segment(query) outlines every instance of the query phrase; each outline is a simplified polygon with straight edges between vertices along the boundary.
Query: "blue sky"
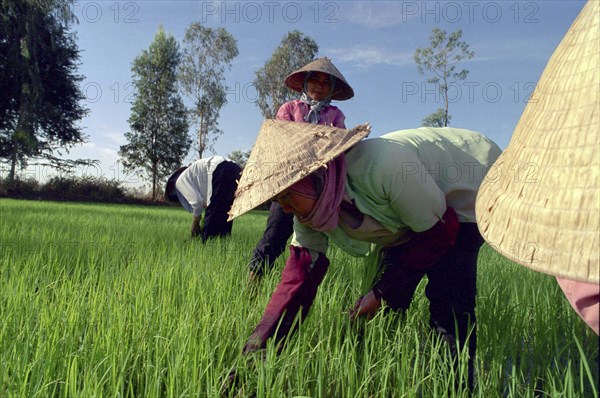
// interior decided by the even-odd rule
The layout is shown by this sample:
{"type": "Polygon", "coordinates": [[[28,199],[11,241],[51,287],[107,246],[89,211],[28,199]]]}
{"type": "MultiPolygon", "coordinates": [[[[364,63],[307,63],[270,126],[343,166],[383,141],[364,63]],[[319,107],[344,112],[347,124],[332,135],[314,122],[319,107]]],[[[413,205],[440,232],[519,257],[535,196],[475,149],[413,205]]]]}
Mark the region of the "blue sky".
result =
{"type": "MultiPolygon", "coordinates": [[[[256,70],[263,65],[288,31],[297,29],[312,37],[319,45],[319,56],[329,56],[355,90],[355,96],[351,100],[335,103],[345,114],[348,128],[368,121],[372,126],[372,137],[396,130],[420,126],[422,118],[444,104],[434,88],[425,84],[426,76],[419,75],[413,59],[415,48],[428,45],[430,31],[436,27],[450,32],[460,29],[476,56],[462,65],[471,71],[468,78],[453,88],[450,109],[452,125],[480,131],[505,148],[547,61],[585,3],[580,1],[327,1],[323,2],[307,1],[283,2],[273,1],[217,2],[185,1],[108,1],[77,1],[73,7],[80,24],[74,26],[81,51],[80,73],[85,76],[82,86],[90,113],[81,123],[90,141],[71,151],[70,157],[96,158],[102,162],[96,169],[77,170],[77,175],[95,175],[119,179],[127,186],[139,186],[138,178],[124,174],[118,160],[118,149],[125,141],[133,91],[131,85],[132,60],[150,45],[160,25],[180,42],[189,23],[197,21],[206,26],[224,27],[237,39],[239,54],[227,75],[228,103],[221,111],[220,128],[224,131],[215,148],[215,153],[224,156],[236,149],[248,150],[252,146],[263,119],[258,107],[253,103],[257,93],[251,86],[256,70]]],[[[29,170],[42,178],[53,171],[29,170]]]]}

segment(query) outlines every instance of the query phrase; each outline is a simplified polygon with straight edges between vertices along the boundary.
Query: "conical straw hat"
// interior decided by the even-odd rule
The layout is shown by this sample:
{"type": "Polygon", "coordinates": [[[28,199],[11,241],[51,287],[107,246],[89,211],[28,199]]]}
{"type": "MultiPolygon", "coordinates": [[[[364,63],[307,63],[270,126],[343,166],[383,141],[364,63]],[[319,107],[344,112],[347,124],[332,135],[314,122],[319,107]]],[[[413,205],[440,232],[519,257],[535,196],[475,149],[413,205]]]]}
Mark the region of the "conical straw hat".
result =
{"type": "Polygon", "coordinates": [[[268,119],[264,121],[249,158],[244,169],[235,194],[235,199],[229,214],[229,221],[254,208],[268,200],[337,157],[369,134],[371,127],[367,124],[358,126],[349,130],[315,124],[268,119]]]}
{"type": "Polygon", "coordinates": [[[303,92],[303,86],[306,74],[309,72],[322,72],[334,76],[337,80],[332,97],[333,100],[338,100],[340,101],[349,99],[353,97],[354,93],[352,88],[341,73],[327,57],[322,57],[306,65],[294,72],[288,75],[285,80],[285,85],[292,90],[299,92],[303,92]]]}
{"type": "Polygon", "coordinates": [[[599,251],[600,187],[599,183],[600,83],[600,2],[590,1],[585,6],[551,57],[517,126],[507,149],[497,160],[480,188],[476,203],[477,221],[482,234],[492,247],[515,262],[544,273],[582,281],[599,282],[599,251]]]}

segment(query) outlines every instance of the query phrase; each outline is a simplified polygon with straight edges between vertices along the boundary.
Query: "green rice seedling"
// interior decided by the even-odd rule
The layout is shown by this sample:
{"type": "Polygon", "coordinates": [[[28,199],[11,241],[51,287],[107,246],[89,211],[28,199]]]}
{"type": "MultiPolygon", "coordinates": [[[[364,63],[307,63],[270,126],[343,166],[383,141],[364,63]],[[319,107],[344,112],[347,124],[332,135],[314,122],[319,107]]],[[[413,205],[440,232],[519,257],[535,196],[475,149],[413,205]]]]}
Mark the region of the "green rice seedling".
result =
{"type": "Polygon", "coordinates": [[[363,267],[361,289],[363,295],[373,288],[374,285],[378,279],[378,276],[382,273],[381,254],[381,247],[376,245],[371,245],[371,250],[365,260],[363,267]]]}
{"type": "MultiPolygon", "coordinates": [[[[428,327],[428,303],[424,293],[426,279],[418,288],[410,308],[404,315],[381,311],[372,320],[350,323],[347,312],[365,290],[364,260],[351,257],[332,246],[327,253],[332,263],[308,316],[278,356],[271,341],[266,353],[245,356],[240,353],[245,341],[260,318],[284,266],[284,255],[254,291],[248,287],[246,265],[265,225],[266,211],[252,212],[235,221],[232,237],[203,243],[189,237],[189,214],[180,208],[43,202],[0,199],[0,397],[249,397],[390,397],[469,396],[466,390],[448,392],[455,377],[443,341],[428,327]],[[238,372],[235,387],[224,394],[222,386],[233,368],[238,372]]],[[[478,349],[476,361],[477,382],[472,397],[535,397],[539,396],[598,397],[598,338],[574,313],[551,277],[515,265],[484,245],[479,260],[477,311],[478,349]]],[[[461,357],[458,370],[464,369],[466,358],[461,357]]]]}

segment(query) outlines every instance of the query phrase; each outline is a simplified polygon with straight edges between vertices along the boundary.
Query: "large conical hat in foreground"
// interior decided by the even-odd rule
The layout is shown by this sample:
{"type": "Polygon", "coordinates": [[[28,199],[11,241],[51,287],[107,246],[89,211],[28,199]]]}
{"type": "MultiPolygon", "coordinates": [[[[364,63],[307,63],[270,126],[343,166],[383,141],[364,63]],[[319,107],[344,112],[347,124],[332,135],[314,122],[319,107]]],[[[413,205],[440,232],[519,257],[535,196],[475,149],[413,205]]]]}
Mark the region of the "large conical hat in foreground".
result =
{"type": "Polygon", "coordinates": [[[331,99],[336,100],[346,100],[352,98],[354,95],[354,91],[342,74],[326,56],[313,61],[288,75],[285,80],[285,85],[292,90],[299,92],[303,92],[303,87],[306,74],[310,72],[322,72],[333,76],[337,79],[331,99]]]}
{"type": "Polygon", "coordinates": [[[243,172],[236,191],[233,205],[229,213],[229,221],[258,206],[315,171],[337,157],[369,134],[371,127],[367,124],[358,126],[351,130],[342,129],[323,125],[269,119],[264,121],[243,172]]]}
{"type": "Polygon", "coordinates": [[[585,6],[551,57],[517,125],[508,147],[497,160],[480,189],[476,202],[477,221],[481,232],[490,245],[511,260],[538,271],[580,281],[599,282],[599,266],[600,190],[599,179],[600,139],[600,2],[590,1],[585,6]]]}

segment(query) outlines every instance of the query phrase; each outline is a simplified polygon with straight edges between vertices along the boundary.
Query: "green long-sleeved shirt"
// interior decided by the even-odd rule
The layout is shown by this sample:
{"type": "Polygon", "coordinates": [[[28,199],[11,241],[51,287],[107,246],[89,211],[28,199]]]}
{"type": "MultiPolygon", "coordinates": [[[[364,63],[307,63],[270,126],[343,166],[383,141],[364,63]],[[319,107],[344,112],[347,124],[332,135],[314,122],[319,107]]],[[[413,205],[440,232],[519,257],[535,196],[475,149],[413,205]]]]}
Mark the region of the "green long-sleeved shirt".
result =
{"type": "MultiPolygon", "coordinates": [[[[448,206],[455,209],[460,222],[475,222],[475,201],[478,188],[501,151],[494,142],[477,132],[455,128],[423,128],[400,130],[379,137],[361,141],[346,153],[347,171],[346,196],[352,200],[359,211],[375,220],[394,235],[403,230],[421,232],[429,229],[441,219],[448,206]]],[[[366,255],[371,243],[354,239],[339,226],[335,230],[324,233],[313,230],[295,220],[292,244],[325,253],[330,239],[345,251],[355,255],[366,255]]]]}

